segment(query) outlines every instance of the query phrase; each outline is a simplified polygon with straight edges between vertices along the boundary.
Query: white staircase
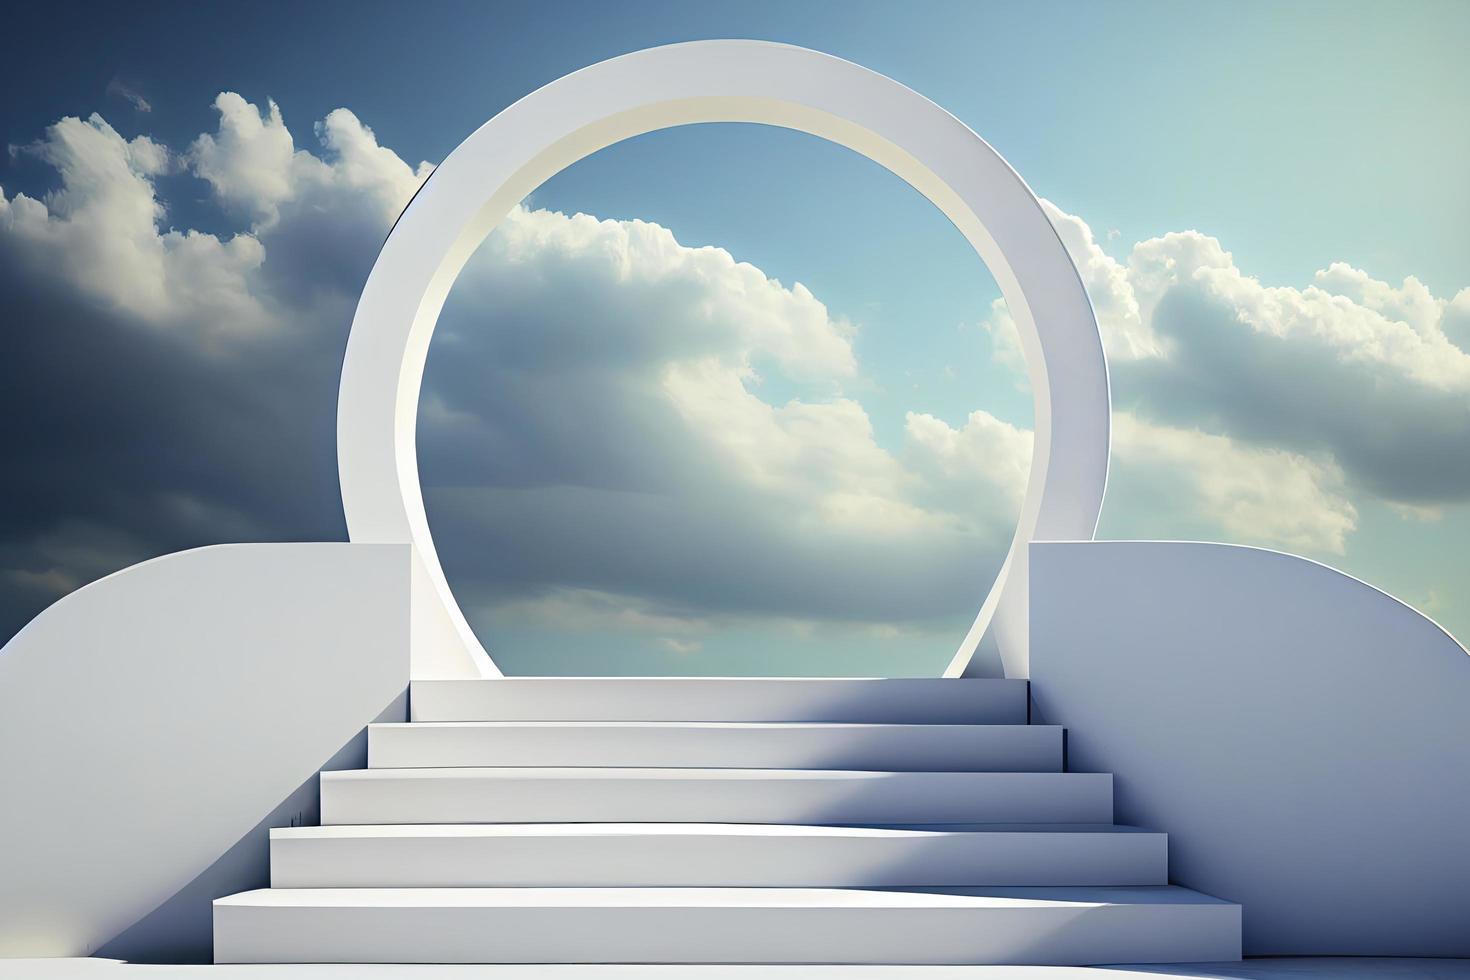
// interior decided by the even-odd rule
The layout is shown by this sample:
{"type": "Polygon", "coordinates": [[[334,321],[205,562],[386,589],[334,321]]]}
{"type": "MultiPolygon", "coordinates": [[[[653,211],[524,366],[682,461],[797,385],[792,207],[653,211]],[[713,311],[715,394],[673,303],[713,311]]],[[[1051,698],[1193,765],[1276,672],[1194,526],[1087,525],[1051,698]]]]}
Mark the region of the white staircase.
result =
{"type": "Polygon", "coordinates": [[[1225,960],[1240,956],[1240,907],[1167,884],[1166,835],[1113,825],[1111,775],[1065,772],[1061,729],[1028,724],[1025,680],[519,678],[413,683],[411,723],[371,726],[368,770],[322,774],[322,827],[278,829],[271,833],[272,887],[215,902],[216,962],[1087,964],[1225,960]]]}

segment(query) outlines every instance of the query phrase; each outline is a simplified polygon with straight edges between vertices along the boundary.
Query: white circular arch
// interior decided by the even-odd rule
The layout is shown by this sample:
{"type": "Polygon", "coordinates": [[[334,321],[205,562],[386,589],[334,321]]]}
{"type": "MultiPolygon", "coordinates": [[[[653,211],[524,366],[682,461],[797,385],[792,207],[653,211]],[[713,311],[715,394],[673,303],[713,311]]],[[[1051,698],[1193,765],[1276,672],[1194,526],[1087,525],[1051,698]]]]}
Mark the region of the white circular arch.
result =
{"type": "Polygon", "coordinates": [[[1096,320],[1079,275],[1036,197],[999,154],[958,119],[893,79],[830,55],[783,44],[749,40],[712,40],[668,45],[620,56],[559,78],[510,106],[475,131],[439,165],[394,225],[366,282],[347,344],[338,402],[338,469],[349,536],[352,541],[411,543],[413,555],[413,677],[496,676],[499,672],[458,607],[437,558],[424,508],[416,455],[416,421],[423,372],[431,336],[449,290],[472,252],[517,203],[554,174],[600,149],[639,134],[690,123],[757,122],[801,131],[855,150],[904,179],[942,211],[967,238],[991,272],[1017,325],[1034,395],[1034,448],[1029,482],[1010,553],[945,676],[965,674],[982,635],[992,627],[1008,676],[1027,676],[1027,543],[1032,540],[1089,539],[1094,535],[1108,469],[1110,410],[1107,370],[1096,320]]]}

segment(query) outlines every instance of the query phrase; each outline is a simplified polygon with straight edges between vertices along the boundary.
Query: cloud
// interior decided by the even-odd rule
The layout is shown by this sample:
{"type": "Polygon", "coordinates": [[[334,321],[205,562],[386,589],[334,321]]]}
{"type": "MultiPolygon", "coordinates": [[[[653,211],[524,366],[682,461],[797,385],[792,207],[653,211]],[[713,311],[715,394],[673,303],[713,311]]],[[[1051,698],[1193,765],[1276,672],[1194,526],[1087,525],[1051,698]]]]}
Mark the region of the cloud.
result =
{"type": "Polygon", "coordinates": [[[1213,539],[1222,536],[1229,541],[1302,551],[1344,554],[1350,533],[1357,528],[1358,510],[1344,494],[1342,471],[1330,461],[1315,460],[1280,449],[1243,444],[1224,435],[1149,423],[1128,412],[1114,413],[1114,449],[1109,494],[1127,501],[1124,507],[1109,509],[1106,533],[1111,537],[1213,539]]]}
{"type": "Polygon", "coordinates": [[[907,463],[926,480],[922,498],[927,505],[956,515],[968,512],[977,500],[1005,500],[1007,513],[1018,513],[1029,477],[1034,434],[1003,421],[980,409],[971,413],[964,425],[957,429],[930,414],[909,412],[906,418],[907,463]]]}
{"type": "Polygon", "coordinates": [[[1099,321],[1110,362],[1159,356],[1163,351],[1162,343],[1145,318],[1130,270],[1106,254],[1094,239],[1091,229],[1081,218],[1064,212],[1049,201],[1043,201],[1043,207],[1077,266],[1099,321]]]}
{"type": "Polygon", "coordinates": [[[281,210],[290,204],[334,211],[360,211],[372,215],[378,222],[390,224],[432,169],[426,162],[412,169],[391,150],[379,145],[373,133],[347,109],[336,109],[314,128],[324,153],[321,158],[306,150],[298,150],[276,102],[268,101],[264,112],[234,92],[222,92],[213,103],[220,117],[217,133],[199,135],[185,156],[191,171],[210,183],[218,201],[252,219],[257,229],[268,229],[281,220],[281,210]]]}
{"type": "Polygon", "coordinates": [[[205,319],[258,322],[259,309],[245,281],[265,258],[260,243],[247,233],[225,240],[200,232],[161,231],[166,209],[156,197],[153,180],[168,168],[171,157],[166,149],[143,135],[127,142],[98,114],[83,120],[68,116],[49,128],[46,138],[24,149],[54,168],[62,178],[61,187],[39,201],[21,193],[8,200],[0,188],[0,247],[15,271],[41,280],[62,282],[91,300],[97,307],[130,315],[158,328],[205,319]]]}
{"type": "MultiPolygon", "coordinates": [[[[692,651],[715,624],[766,618],[792,629],[823,621],[892,626],[969,614],[985,591],[1007,543],[1029,458],[1029,435],[978,411],[955,430],[933,416],[909,416],[901,445],[880,446],[865,408],[843,389],[862,380],[852,343],[857,327],[832,313],[800,283],[784,284],[719,248],[688,248],[657,224],[517,209],[467,269],[449,304],[430,360],[420,431],[425,488],[442,554],[465,604],[482,624],[542,622],[594,631],[614,622],[692,651]]],[[[0,277],[0,294],[35,339],[2,369],[11,413],[47,403],[46,388],[67,375],[70,394],[9,450],[21,477],[7,486],[0,563],[12,584],[11,623],[43,597],[150,554],[212,541],[340,537],[331,434],[336,374],[356,292],[388,225],[432,168],[406,165],[345,109],[316,126],[317,149],[298,148],[279,107],[221,94],[218,127],[177,154],[144,138],[126,141],[101,118],[60,120],[30,151],[57,168],[61,187],[43,200],[0,194],[0,253],[15,260],[0,277]],[[179,169],[201,179],[239,231],[225,236],[171,229],[155,178],[179,169]],[[99,542],[92,553],[57,542],[99,542]]]]}
{"type": "Polygon", "coordinates": [[[494,623],[509,623],[580,632],[604,632],[672,634],[691,647],[698,646],[698,640],[691,638],[710,630],[712,623],[684,609],[667,609],[646,601],[630,601],[626,595],[595,590],[562,587],[548,590],[533,598],[523,598],[500,602],[478,611],[485,620],[494,623]]]}
{"type": "MultiPolygon", "coordinates": [[[[722,630],[772,627],[787,636],[897,638],[965,624],[989,586],[1009,540],[1029,470],[1032,434],[980,409],[959,420],[911,411],[901,420],[874,419],[860,397],[883,367],[859,362],[859,330],[799,283],[784,283],[719,248],[690,248],[660,225],[517,208],[470,264],[450,297],[429,358],[418,436],[427,504],[445,566],[472,619],[483,629],[539,629],[640,636],[665,651],[695,656],[722,630]]],[[[433,167],[402,161],[347,109],[330,112],[301,147],[277,105],[220,94],[218,127],[178,151],[142,137],[127,140],[99,116],[61,119],[25,151],[55,169],[58,187],[42,197],[0,193],[0,298],[22,341],[0,365],[0,411],[28,422],[6,434],[7,479],[0,489],[0,633],[12,630],[63,590],[150,555],[220,540],[327,540],[344,535],[334,469],[335,392],[343,345],[360,285],[390,224],[433,167]],[[158,179],[181,174],[201,181],[228,234],[175,229],[158,179]]],[[[1137,535],[1224,538],[1341,555],[1349,550],[1363,499],[1382,499],[1422,520],[1468,495],[1470,289],[1446,301],[1412,278],[1396,287],[1336,264],[1303,289],[1267,287],[1243,274],[1217,240],[1189,231],[1140,242],[1122,262],[1099,247],[1085,221],[1049,209],[1094,298],[1113,367],[1119,411],[1107,527],[1137,535]]],[[[1009,329],[1001,306],[986,323],[1002,342],[1009,329]]]]}
{"type": "MultiPolygon", "coordinates": [[[[1470,498],[1470,289],[1446,301],[1412,276],[1396,287],[1342,263],[1331,264],[1303,288],[1267,286],[1243,272],[1217,239],[1196,231],[1171,233],[1135,244],[1124,263],[1107,256],[1083,221],[1047,203],[1048,212],[1080,269],[1097,311],[1112,374],[1115,406],[1161,423],[1223,435],[1243,443],[1328,459],[1354,488],[1398,506],[1421,509],[1470,498]]],[[[1002,357],[1015,361],[1019,354],[1012,323],[999,303],[985,325],[996,335],[1002,357]]]]}
{"type": "Polygon", "coordinates": [[[24,423],[6,430],[7,479],[0,486],[0,568],[11,587],[0,592],[0,634],[8,634],[67,588],[152,555],[222,540],[322,540],[342,537],[333,445],[336,379],[356,291],[391,217],[385,201],[396,193],[400,208],[413,191],[399,178],[368,194],[354,190],[371,134],[342,116],[326,134],[313,179],[275,198],[276,222],[252,221],[226,236],[172,228],[156,179],[194,166],[188,153],[178,154],[143,136],[127,141],[100,116],[63,118],[24,151],[53,167],[60,183],[42,198],[0,192],[0,298],[16,339],[0,362],[0,411],[24,423]],[[338,258],[303,270],[302,256],[313,247],[338,258]],[[292,229],[285,226],[286,212],[315,216],[292,229]]]}
{"type": "Polygon", "coordinates": [[[297,194],[297,183],[313,178],[325,165],[317,158],[303,150],[298,156],[292,136],[285,126],[278,104],[270,100],[264,114],[236,93],[224,92],[213,103],[220,116],[218,132],[201,134],[189,150],[188,161],[193,172],[210,183],[218,200],[262,222],[274,221],[277,205],[297,194]]]}
{"type": "Polygon", "coordinates": [[[1470,287],[1460,291],[1450,302],[1445,309],[1441,322],[1441,327],[1447,339],[1461,350],[1470,352],[1470,287]]]}
{"type": "Polygon", "coordinates": [[[768,617],[858,621],[923,620],[975,609],[1008,544],[1029,458],[1029,437],[979,412],[958,438],[968,457],[910,416],[902,446],[880,446],[867,410],[842,389],[860,373],[850,340],[854,330],[797,283],[787,287],[720,249],[683,247],[668,230],[646,223],[517,209],[471,264],[451,298],[429,359],[420,439],[428,508],[450,578],[488,622],[497,607],[570,588],[657,605],[662,615],[690,619],[768,617]],[[1024,460],[992,472],[973,473],[985,444],[972,434],[987,424],[1012,432],[1005,451],[1024,460]],[[771,385],[801,394],[774,403],[762,396],[771,385]]]}
{"type": "Polygon", "coordinates": [[[124,100],[136,111],[140,113],[152,113],[152,104],[132,86],[115,76],[109,82],[106,88],[107,95],[124,100]]]}

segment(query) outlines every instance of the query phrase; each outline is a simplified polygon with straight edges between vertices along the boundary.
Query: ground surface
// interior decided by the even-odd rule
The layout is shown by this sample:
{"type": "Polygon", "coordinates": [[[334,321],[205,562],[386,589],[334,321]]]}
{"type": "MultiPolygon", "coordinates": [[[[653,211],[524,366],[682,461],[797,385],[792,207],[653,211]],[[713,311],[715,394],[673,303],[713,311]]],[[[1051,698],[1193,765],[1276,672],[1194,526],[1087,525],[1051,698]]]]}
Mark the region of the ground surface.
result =
{"type": "Polygon", "coordinates": [[[1072,967],[718,966],[574,966],[540,965],[484,966],[368,965],[245,965],[225,966],[133,964],[101,959],[0,960],[0,980],[329,980],[408,980],[422,977],[431,980],[705,980],[1051,980],[1151,980],[1160,976],[1204,980],[1287,980],[1291,978],[1358,980],[1470,980],[1470,960],[1356,958],[1287,958],[1255,959],[1232,963],[1155,966],[1072,967]]]}

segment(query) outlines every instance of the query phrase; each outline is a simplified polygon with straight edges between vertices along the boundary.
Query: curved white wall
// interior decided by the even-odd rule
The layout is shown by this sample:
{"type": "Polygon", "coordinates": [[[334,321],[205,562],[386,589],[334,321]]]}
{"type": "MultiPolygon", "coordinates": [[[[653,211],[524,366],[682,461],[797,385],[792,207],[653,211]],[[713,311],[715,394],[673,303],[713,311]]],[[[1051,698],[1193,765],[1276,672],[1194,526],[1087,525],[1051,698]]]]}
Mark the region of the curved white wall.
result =
{"type": "Polygon", "coordinates": [[[381,713],[401,701],[408,679],[409,548],[405,545],[314,544],[221,545],[167,556],[128,568],[68,595],[44,611],[0,651],[0,956],[79,956],[96,951],[215,866],[214,888],[231,891],[230,875],[253,875],[254,867],[215,864],[381,713]]]}
{"type": "Polygon", "coordinates": [[[1470,956],[1470,654],[1436,624],[1394,598],[1333,569],[1295,556],[1246,547],[1182,542],[1076,542],[1031,545],[1031,653],[1033,696],[1042,721],[1067,725],[1069,766],[1079,771],[1114,771],[1118,820],[1168,831],[1172,880],[1244,905],[1245,953],[1470,956]]]}

